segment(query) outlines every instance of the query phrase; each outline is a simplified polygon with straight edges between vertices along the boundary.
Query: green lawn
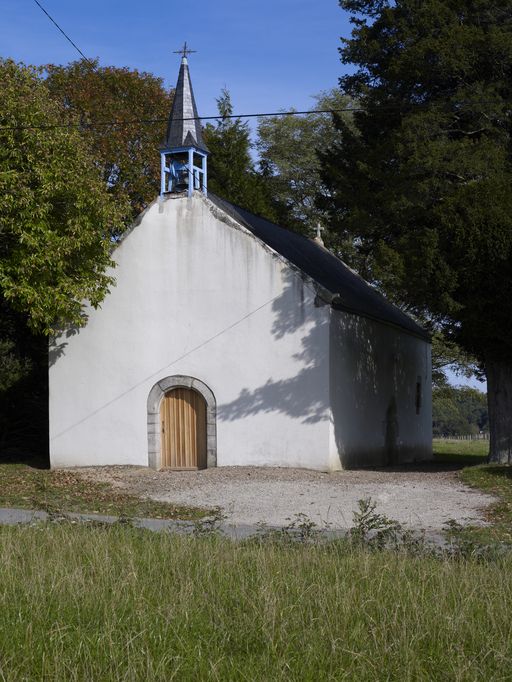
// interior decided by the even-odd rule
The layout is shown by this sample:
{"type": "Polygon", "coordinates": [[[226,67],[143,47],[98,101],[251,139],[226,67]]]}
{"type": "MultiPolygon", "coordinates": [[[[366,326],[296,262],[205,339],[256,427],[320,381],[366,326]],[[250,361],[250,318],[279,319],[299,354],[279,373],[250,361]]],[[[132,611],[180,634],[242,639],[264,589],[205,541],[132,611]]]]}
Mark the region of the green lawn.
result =
{"type": "Polygon", "coordinates": [[[136,516],[172,519],[197,519],[205,516],[208,512],[202,509],[173,505],[127,494],[118,489],[113,488],[110,484],[85,481],[83,477],[71,471],[38,469],[22,464],[0,464],[0,507],[8,507],[44,510],[51,513],[74,512],[85,512],[130,517],[136,516]]]}
{"type": "Polygon", "coordinates": [[[437,460],[442,462],[457,463],[464,467],[459,474],[462,481],[466,484],[497,496],[497,503],[486,510],[485,515],[491,525],[484,527],[471,527],[458,530],[458,534],[464,541],[481,545],[505,543],[512,546],[512,467],[505,465],[486,464],[489,442],[481,440],[465,441],[438,439],[434,439],[433,444],[434,454],[437,460]]]}
{"type": "Polygon", "coordinates": [[[151,533],[121,526],[98,528],[66,524],[0,528],[0,680],[136,680],[220,680],[271,681],[368,680],[509,680],[512,667],[512,557],[503,558],[491,564],[480,561],[439,559],[352,549],[344,542],[320,545],[267,542],[233,542],[215,537],[195,538],[151,533]]]}
{"type": "Polygon", "coordinates": [[[496,504],[486,510],[485,515],[491,525],[483,528],[470,528],[463,531],[464,537],[473,542],[483,544],[506,543],[512,551],[512,467],[508,465],[489,464],[463,468],[460,475],[463,482],[471,486],[492,494],[496,496],[498,500],[496,504]]]}
{"type": "Polygon", "coordinates": [[[462,464],[466,462],[473,464],[484,462],[488,456],[489,448],[489,440],[471,440],[433,439],[433,451],[436,459],[455,463],[459,462],[462,464]]]}

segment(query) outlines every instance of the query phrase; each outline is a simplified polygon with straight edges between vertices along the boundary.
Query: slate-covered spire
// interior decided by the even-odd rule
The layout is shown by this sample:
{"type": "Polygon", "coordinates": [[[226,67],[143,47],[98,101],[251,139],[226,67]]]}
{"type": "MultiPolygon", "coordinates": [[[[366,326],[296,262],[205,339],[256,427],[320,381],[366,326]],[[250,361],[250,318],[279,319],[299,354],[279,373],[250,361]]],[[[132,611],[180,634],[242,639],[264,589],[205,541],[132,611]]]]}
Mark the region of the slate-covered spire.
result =
{"type": "Polygon", "coordinates": [[[207,158],[209,151],[204,141],[192,87],[188,65],[187,55],[194,51],[187,48],[186,41],[184,47],[177,52],[182,55],[181,65],[175,92],[173,104],[168,123],[166,137],[164,144],[160,150],[161,158],[161,195],[170,194],[181,194],[187,192],[189,197],[197,190],[207,193],[207,158]]]}
{"type": "MultiPolygon", "coordinates": [[[[204,151],[208,152],[202,133],[201,122],[197,120],[198,114],[191,82],[187,56],[183,55],[174,97],[174,101],[168,122],[165,146],[169,148],[185,147],[192,146],[204,151]],[[196,120],[182,120],[184,119],[196,119],[196,120]]],[[[186,51],[186,42],[184,50],[186,51]]]]}

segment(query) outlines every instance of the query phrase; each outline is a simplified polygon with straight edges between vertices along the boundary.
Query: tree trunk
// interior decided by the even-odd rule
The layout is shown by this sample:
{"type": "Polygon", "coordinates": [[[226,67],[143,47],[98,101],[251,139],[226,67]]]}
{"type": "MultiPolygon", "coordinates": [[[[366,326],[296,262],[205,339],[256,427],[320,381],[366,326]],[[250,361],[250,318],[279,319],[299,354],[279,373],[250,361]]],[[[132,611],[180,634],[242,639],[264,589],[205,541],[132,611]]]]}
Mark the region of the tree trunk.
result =
{"type": "Polygon", "coordinates": [[[490,436],[490,461],[494,463],[507,464],[512,464],[512,364],[494,360],[486,360],[486,365],[488,408],[490,436]]]}

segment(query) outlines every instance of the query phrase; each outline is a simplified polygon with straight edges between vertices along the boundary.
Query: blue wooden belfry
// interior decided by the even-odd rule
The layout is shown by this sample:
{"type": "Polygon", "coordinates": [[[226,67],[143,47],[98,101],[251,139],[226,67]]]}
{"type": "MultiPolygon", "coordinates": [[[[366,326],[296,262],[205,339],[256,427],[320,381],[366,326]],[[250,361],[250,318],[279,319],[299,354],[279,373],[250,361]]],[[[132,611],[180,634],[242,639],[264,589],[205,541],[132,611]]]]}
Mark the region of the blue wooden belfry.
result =
{"type": "Polygon", "coordinates": [[[209,151],[204,141],[190,78],[187,55],[194,51],[188,49],[186,42],[182,50],[177,51],[182,57],[180,70],[175,92],[173,104],[168,123],[165,144],[160,148],[161,160],[161,194],[187,192],[190,197],[195,189],[207,194],[207,159],[209,151]]]}

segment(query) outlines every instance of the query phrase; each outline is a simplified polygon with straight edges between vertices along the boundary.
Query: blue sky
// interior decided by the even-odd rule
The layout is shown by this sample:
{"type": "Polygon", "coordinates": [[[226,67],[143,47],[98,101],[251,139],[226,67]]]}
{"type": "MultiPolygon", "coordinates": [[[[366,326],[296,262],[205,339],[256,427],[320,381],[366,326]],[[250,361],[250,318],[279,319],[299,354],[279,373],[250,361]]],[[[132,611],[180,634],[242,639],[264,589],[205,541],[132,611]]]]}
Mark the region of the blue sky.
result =
{"type": "MultiPolygon", "coordinates": [[[[339,8],[337,0],[184,0],[137,0],[88,0],[82,3],[71,0],[39,0],[42,4],[88,57],[98,57],[103,65],[127,66],[151,72],[164,78],[167,85],[174,85],[179,67],[179,56],[172,53],[186,41],[198,52],[190,57],[191,74],[200,114],[216,114],[215,99],[224,85],[229,89],[236,113],[264,112],[290,108],[307,109],[313,105],[312,95],[335,86],[345,67],[339,61],[338,49],[340,36],[350,34],[348,16],[339,8]]],[[[0,51],[2,56],[32,64],[65,63],[80,57],[32,0],[0,0],[0,51]]]]}

